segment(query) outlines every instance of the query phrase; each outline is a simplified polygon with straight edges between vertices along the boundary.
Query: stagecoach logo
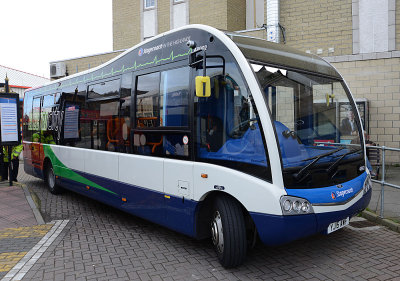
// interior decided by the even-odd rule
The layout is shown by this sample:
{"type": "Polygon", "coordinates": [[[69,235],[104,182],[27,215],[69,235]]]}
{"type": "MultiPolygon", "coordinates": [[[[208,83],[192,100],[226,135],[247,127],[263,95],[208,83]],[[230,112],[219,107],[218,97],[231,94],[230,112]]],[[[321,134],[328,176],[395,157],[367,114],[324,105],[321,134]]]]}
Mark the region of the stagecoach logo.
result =
{"type": "Polygon", "coordinates": [[[350,194],[354,192],[353,188],[352,188],[345,190],[341,191],[331,192],[331,196],[334,201],[337,197],[343,197],[348,194],[350,194]]]}
{"type": "Polygon", "coordinates": [[[138,55],[141,56],[143,55],[143,48],[140,48],[138,52],[138,55]]]}
{"type": "Polygon", "coordinates": [[[186,44],[190,39],[192,37],[188,36],[187,36],[180,38],[176,39],[156,45],[152,46],[148,48],[140,48],[138,52],[139,57],[140,56],[144,55],[148,55],[153,52],[163,50],[161,49],[169,48],[173,47],[177,45],[186,45],[186,44]]]}

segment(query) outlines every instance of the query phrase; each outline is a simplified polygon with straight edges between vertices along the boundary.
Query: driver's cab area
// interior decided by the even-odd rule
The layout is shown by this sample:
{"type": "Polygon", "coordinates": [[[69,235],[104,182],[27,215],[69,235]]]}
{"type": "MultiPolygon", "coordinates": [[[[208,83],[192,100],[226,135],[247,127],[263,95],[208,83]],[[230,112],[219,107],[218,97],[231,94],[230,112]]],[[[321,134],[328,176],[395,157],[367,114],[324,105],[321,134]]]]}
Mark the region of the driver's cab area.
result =
{"type": "MultiPolygon", "coordinates": [[[[262,136],[259,119],[255,105],[251,95],[235,63],[225,56],[207,56],[207,61],[206,74],[209,78],[210,88],[210,95],[206,97],[195,96],[195,128],[197,135],[196,154],[196,158],[201,161],[214,163],[236,169],[264,178],[270,179],[270,172],[266,172],[268,166],[265,142],[262,136]]],[[[198,65],[196,75],[204,75],[203,67],[198,65]]]]}

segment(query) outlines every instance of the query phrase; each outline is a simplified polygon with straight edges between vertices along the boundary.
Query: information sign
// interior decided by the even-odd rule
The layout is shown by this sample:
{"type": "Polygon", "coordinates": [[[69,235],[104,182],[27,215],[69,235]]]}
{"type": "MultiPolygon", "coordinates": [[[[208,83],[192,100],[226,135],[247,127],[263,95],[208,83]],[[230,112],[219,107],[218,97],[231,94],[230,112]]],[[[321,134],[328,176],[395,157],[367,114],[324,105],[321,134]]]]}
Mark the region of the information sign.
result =
{"type": "Polygon", "coordinates": [[[19,119],[19,94],[4,93],[0,93],[0,141],[0,145],[11,145],[11,146],[19,144],[21,139],[19,119]]]}

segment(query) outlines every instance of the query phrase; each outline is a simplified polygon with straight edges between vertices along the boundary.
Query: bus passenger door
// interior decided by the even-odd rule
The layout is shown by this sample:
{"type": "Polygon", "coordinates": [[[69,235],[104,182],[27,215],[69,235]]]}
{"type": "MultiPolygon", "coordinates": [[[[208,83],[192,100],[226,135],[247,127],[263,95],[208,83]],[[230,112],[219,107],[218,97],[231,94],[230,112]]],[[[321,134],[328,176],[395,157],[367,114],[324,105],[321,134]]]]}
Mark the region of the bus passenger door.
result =
{"type": "Polygon", "coordinates": [[[192,144],[192,135],[190,129],[189,115],[191,106],[189,102],[190,93],[189,89],[190,83],[190,75],[191,69],[186,66],[184,67],[176,68],[161,72],[161,83],[160,93],[162,104],[161,119],[162,117],[163,127],[170,129],[163,136],[164,170],[164,187],[166,215],[166,219],[168,226],[178,231],[191,235],[193,231],[194,217],[194,205],[191,199],[193,199],[193,162],[191,161],[190,148],[192,144]]]}
{"type": "MultiPolygon", "coordinates": [[[[171,159],[164,159],[164,195],[166,214],[166,220],[168,227],[188,235],[193,235],[194,215],[195,206],[192,200],[193,198],[193,161],[186,161],[171,159]]],[[[188,136],[182,136],[183,139],[188,136]]]]}
{"type": "Polygon", "coordinates": [[[41,132],[40,132],[42,124],[40,123],[42,122],[41,117],[41,103],[42,99],[43,98],[39,97],[33,99],[32,122],[32,141],[30,149],[31,151],[32,163],[34,171],[35,173],[35,169],[37,174],[37,169],[41,169],[41,151],[40,153],[41,147],[41,132]]]}
{"type": "Polygon", "coordinates": [[[154,163],[153,167],[152,181],[163,176],[162,212],[160,216],[160,223],[170,228],[190,235],[193,230],[193,216],[191,212],[192,184],[192,175],[193,163],[190,158],[191,133],[189,122],[189,83],[190,69],[186,65],[168,70],[137,76],[136,95],[136,121],[134,133],[134,150],[136,154],[147,156],[142,159],[154,163]],[[160,158],[162,162],[162,168],[160,169],[160,158]]]}

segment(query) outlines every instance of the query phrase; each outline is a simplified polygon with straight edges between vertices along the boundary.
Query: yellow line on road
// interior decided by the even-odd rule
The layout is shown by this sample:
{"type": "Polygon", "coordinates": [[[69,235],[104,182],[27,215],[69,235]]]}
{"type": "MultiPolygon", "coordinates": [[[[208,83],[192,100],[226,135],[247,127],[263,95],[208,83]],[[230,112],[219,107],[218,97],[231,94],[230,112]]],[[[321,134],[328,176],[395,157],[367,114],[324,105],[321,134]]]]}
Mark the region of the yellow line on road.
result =
{"type": "Polygon", "coordinates": [[[11,252],[7,253],[1,253],[0,256],[0,272],[7,272],[11,270],[27,253],[28,252],[11,252]]]}
{"type": "Polygon", "coordinates": [[[42,237],[50,230],[53,225],[54,224],[48,224],[44,225],[38,225],[30,227],[9,228],[0,231],[0,239],[19,238],[41,237],[42,237]]]}

